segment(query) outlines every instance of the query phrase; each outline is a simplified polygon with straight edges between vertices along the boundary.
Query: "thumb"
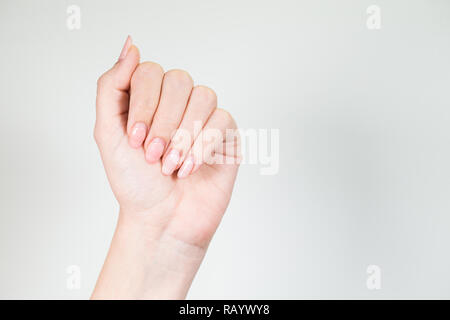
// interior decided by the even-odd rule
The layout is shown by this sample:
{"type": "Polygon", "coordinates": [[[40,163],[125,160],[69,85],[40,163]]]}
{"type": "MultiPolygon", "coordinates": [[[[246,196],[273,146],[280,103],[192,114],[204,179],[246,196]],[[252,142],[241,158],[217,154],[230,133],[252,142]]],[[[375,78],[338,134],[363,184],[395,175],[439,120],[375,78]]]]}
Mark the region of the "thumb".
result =
{"type": "Polygon", "coordinates": [[[97,125],[110,124],[105,127],[113,127],[117,128],[117,124],[123,125],[122,118],[128,109],[129,97],[128,91],[130,87],[131,78],[134,71],[139,63],[140,56],[139,51],[132,43],[132,38],[128,36],[118,60],[113,67],[102,75],[97,82],[96,121],[97,125]]]}

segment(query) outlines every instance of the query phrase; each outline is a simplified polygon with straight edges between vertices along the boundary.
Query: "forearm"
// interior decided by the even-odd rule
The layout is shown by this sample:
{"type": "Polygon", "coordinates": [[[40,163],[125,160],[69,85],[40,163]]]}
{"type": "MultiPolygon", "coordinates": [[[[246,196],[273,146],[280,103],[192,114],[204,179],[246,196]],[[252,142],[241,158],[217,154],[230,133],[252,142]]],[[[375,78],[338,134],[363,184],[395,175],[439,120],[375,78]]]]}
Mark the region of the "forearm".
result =
{"type": "Polygon", "coordinates": [[[169,228],[163,224],[155,221],[148,217],[140,217],[127,213],[121,212],[111,245],[93,294],[92,299],[184,299],[207,249],[182,242],[170,235],[169,228]]]}

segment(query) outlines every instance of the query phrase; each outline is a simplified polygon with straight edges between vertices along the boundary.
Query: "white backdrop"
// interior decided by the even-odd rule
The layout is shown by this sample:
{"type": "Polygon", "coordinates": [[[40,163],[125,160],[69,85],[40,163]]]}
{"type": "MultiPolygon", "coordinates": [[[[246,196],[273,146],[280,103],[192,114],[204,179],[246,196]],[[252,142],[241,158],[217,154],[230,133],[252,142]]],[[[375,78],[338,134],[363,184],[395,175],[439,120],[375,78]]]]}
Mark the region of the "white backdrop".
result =
{"type": "Polygon", "coordinates": [[[220,106],[229,109],[243,129],[280,129],[279,172],[275,175],[260,175],[261,165],[242,165],[232,201],[192,287],[188,298],[376,298],[450,298],[450,125],[450,2],[445,0],[247,1],[86,1],[9,1],[0,2],[0,147],[0,298],[88,298],[103,262],[117,218],[117,205],[108,185],[93,138],[96,78],[113,64],[128,33],[141,50],[142,60],[158,61],[166,70],[176,68],[188,69],[196,83],[208,85],[217,91],[220,106]],[[381,289],[372,291],[366,286],[368,265],[377,265],[381,271],[381,289]],[[366,9],[372,4],[381,9],[381,29],[368,29],[366,9]],[[77,265],[81,272],[81,289],[67,289],[67,266],[77,265]],[[80,7],[81,29],[68,30],[66,9],[71,5],[80,7]]]}

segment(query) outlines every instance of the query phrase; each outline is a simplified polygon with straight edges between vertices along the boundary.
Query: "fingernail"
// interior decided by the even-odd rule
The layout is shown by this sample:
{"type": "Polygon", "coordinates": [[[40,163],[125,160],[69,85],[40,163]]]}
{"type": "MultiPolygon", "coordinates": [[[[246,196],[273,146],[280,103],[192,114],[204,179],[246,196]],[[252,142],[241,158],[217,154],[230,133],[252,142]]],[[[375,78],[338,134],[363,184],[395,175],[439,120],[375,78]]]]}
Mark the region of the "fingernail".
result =
{"type": "Polygon", "coordinates": [[[165,175],[171,175],[176,168],[180,159],[180,154],[178,150],[172,149],[166,156],[163,161],[162,172],[165,175]]]}
{"type": "Polygon", "coordinates": [[[193,156],[189,156],[184,162],[180,169],[178,170],[177,177],[180,178],[184,178],[188,176],[191,172],[194,166],[194,161],[193,156]]]}
{"type": "Polygon", "coordinates": [[[163,139],[159,138],[154,138],[148,146],[146,152],[146,160],[150,163],[154,163],[158,161],[161,157],[164,151],[165,143],[163,139]]]}
{"type": "Polygon", "coordinates": [[[125,58],[132,44],[132,40],[130,36],[128,35],[125,43],[123,47],[118,60],[120,61],[121,60],[125,58]]]}
{"type": "Polygon", "coordinates": [[[140,148],[146,136],[147,132],[147,127],[145,123],[141,122],[137,122],[133,127],[133,128],[129,137],[129,142],[132,148],[140,148]]]}

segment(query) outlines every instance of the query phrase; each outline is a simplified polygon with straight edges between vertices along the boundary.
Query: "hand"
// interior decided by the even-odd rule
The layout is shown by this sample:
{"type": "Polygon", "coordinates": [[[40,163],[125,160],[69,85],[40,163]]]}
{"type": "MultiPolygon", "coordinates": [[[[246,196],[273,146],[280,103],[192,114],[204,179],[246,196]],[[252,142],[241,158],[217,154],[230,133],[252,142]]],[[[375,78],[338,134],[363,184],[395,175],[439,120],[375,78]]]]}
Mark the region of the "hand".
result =
{"type": "Polygon", "coordinates": [[[107,291],[100,287],[110,287],[114,276],[122,277],[129,271],[110,264],[123,264],[123,257],[114,252],[122,251],[129,244],[128,253],[136,249],[136,255],[141,255],[135,247],[141,248],[145,257],[127,263],[127,268],[143,270],[142,278],[152,279],[145,289],[142,284],[135,283],[128,290],[136,291],[118,294],[118,288],[110,288],[121,297],[183,297],[229,202],[239,163],[238,140],[235,123],[229,113],[217,107],[217,99],[214,91],[204,86],[193,87],[193,81],[187,72],[179,70],[172,70],[165,73],[159,64],[149,62],[139,63],[139,51],[128,38],[118,61],[113,67],[99,78],[97,96],[97,117],[94,134],[112,190],[120,206],[119,223],[111,249],[94,295],[98,297],[108,297],[107,291]],[[175,270],[183,275],[178,286],[184,287],[168,290],[161,287],[173,285],[154,275],[175,270]],[[186,260],[186,271],[178,264],[186,260]],[[170,266],[172,260],[178,266],[170,266]],[[157,269],[164,265],[164,271],[157,269]]]}

